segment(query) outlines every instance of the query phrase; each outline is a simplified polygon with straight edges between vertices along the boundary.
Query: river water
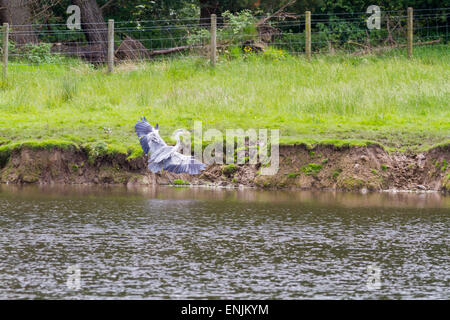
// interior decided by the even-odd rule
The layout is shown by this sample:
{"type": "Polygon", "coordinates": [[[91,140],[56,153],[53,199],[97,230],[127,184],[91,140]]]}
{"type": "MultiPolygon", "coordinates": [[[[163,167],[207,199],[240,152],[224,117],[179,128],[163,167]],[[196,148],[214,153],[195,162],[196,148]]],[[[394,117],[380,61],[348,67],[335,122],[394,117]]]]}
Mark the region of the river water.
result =
{"type": "Polygon", "coordinates": [[[213,299],[217,298],[242,299],[415,299],[450,299],[449,272],[450,197],[437,194],[374,193],[365,195],[333,192],[294,192],[243,190],[211,190],[203,188],[140,188],[136,189],[93,187],[14,187],[2,185],[0,191],[0,299],[177,299],[186,298],[213,299]]]}

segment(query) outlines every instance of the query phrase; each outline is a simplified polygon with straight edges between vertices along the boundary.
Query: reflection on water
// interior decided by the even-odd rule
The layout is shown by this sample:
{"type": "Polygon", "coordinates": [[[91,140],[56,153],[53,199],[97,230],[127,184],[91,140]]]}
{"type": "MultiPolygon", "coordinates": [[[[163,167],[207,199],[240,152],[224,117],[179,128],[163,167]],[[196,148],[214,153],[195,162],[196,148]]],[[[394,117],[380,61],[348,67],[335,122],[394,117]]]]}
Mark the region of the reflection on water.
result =
{"type": "Polygon", "coordinates": [[[49,188],[0,186],[0,298],[265,298],[284,299],[313,298],[449,298],[448,271],[449,262],[448,241],[450,199],[440,194],[379,193],[366,195],[332,192],[297,192],[238,190],[210,190],[203,188],[146,188],[134,189],[94,187],[57,187],[49,188]],[[81,268],[81,288],[77,292],[67,287],[67,267],[77,265],[81,268]],[[374,288],[369,281],[375,277],[368,274],[368,266],[379,271],[380,289],[374,288]]]}

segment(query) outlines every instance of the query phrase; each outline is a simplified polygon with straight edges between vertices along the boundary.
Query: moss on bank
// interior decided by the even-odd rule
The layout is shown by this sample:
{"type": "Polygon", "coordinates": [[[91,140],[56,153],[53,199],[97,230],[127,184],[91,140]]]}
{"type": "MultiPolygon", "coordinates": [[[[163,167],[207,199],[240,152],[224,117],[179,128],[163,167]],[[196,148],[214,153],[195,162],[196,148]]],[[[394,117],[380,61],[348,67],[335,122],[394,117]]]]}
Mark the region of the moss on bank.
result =
{"type": "Polygon", "coordinates": [[[33,150],[50,150],[54,149],[67,150],[73,149],[74,150],[79,150],[80,148],[76,143],[69,141],[53,139],[46,140],[32,140],[20,142],[17,142],[0,145],[0,168],[4,167],[8,161],[13,151],[19,151],[25,148],[33,150]]]}
{"type": "MultiPolygon", "coordinates": [[[[126,156],[127,160],[130,160],[142,157],[144,154],[138,142],[134,145],[124,145],[108,143],[104,141],[81,143],[66,140],[50,139],[44,140],[30,140],[18,142],[12,142],[8,140],[0,141],[0,168],[5,166],[13,151],[18,151],[25,148],[33,150],[50,150],[54,149],[65,150],[76,150],[85,152],[92,163],[96,158],[107,157],[112,158],[119,155],[126,156]]],[[[290,139],[282,139],[279,146],[298,146],[306,148],[308,150],[312,150],[318,147],[332,147],[338,150],[356,147],[365,147],[376,146],[381,148],[386,151],[402,151],[387,147],[379,143],[367,140],[357,140],[353,139],[347,140],[334,139],[312,140],[290,139]]],[[[428,149],[424,149],[420,151],[426,152],[433,149],[450,150],[450,141],[435,145],[428,149]]],[[[206,147],[208,142],[203,141],[202,148],[206,147]]]]}
{"type": "Polygon", "coordinates": [[[448,172],[448,174],[444,177],[442,187],[443,185],[443,190],[447,192],[450,192],[450,172],[448,172]]]}

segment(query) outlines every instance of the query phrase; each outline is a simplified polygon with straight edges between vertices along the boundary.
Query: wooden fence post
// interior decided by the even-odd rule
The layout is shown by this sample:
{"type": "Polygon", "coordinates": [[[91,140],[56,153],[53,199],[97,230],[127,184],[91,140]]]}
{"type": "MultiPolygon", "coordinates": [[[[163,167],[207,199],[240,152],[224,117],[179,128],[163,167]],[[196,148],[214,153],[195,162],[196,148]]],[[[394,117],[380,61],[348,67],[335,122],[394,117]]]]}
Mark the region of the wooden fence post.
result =
{"type": "Polygon", "coordinates": [[[108,69],[108,73],[112,73],[114,69],[114,20],[109,18],[108,23],[108,49],[107,53],[108,69]]]}
{"type": "Polygon", "coordinates": [[[8,75],[8,54],[9,46],[8,48],[9,42],[9,24],[4,22],[3,27],[3,74],[3,80],[6,80],[8,75]]]}
{"type": "Polygon", "coordinates": [[[412,58],[413,48],[413,9],[412,7],[408,7],[407,12],[407,54],[408,58],[412,58]]]}
{"type": "Polygon", "coordinates": [[[311,58],[311,13],[310,11],[306,11],[305,20],[305,51],[306,57],[309,61],[311,58]]]}
{"type": "Polygon", "coordinates": [[[216,14],[211,14],[211,38],[210,42],[211,48],[211,55],[210,57],[211,61],[211,65],[214,67],[216,64],[217,42],[216,44],[217,36],[216,34],[217,30],[217,18],[216,14]]]}

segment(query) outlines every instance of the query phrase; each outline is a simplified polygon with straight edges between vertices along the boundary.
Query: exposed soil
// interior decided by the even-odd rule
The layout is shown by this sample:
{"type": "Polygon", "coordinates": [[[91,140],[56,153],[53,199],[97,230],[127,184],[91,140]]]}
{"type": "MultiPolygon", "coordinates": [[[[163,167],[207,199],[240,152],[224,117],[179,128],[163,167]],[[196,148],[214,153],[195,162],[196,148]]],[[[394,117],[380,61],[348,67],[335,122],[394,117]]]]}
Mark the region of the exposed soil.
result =
{"type": "Polygon", "coordinates": [[[25,148],[14,151],[0,172],[0,182],[21,184],[26,183],[53,184],[127,184],[131,185],[168,184],[178,184],[205,185],[227,187],[242,187],[319,189],[376,191],[387,190],[421,190],[450,191],[450,146],[439,147],[424,153],[413,154],[407,153],[389,153],[379,146],[337,148],[336,146],[321,145],[309,150],[305,145],[280,146],[280,168],[277,174],[272,176],[260,176],[260,167],[253,165],[212,165],[200,176],[179,175],[165,172],[161,174],[153,174],[147,171],[145,157],[128,160],[125,155],[98,157],[94,162],[90,162],[87,155],[81,150],[33,150],[25,148]]]}

